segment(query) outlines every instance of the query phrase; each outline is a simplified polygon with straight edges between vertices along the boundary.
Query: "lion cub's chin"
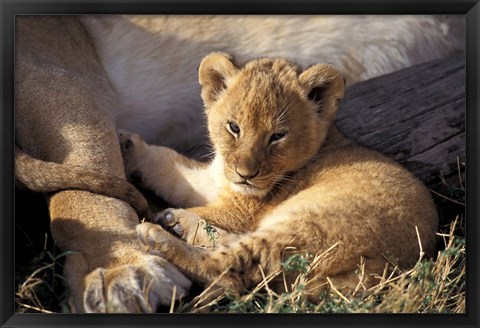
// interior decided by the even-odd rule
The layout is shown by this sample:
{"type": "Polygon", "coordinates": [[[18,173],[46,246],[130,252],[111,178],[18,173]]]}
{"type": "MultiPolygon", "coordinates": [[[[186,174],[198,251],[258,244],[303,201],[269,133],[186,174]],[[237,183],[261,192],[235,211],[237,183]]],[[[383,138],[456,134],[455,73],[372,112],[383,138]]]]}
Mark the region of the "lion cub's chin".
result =
{"type": "Polygon", "coordinates": [[[232,188],[234,191],[244,195],[256,197],[263,197],[267,194],[270,189],[266,188],[260,188],[255,186],[243,184],[235,183],[231,183],[232,188]]]}

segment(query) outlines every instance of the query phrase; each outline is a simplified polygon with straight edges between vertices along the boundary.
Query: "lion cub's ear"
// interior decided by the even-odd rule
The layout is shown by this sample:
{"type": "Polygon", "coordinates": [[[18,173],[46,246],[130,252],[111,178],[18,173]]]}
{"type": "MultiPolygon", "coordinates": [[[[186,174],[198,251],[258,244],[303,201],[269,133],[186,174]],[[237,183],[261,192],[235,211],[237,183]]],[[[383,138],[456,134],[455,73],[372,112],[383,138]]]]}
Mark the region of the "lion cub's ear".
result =
{"type": "Polygon", "coordinates": [[[220,93],[226,89],[227,85],[227,79],[235,75],[238,71],[238,69],[234,63],[231,55],[224,53],[217,53],[208,54],[202,61],[199,68],[199,82],[202,87],[201,95],[204,102],[207,107],[217,100],[220,93]]]}
{"type": "Polygon", "coordinates": [[[318,64],[310,67],[300,74],[299,78],[300,82],[304,85],[307,97],[317,104],[319,113],[328,118],[333,118],[338,108],[339,99],[343,98],[345,86],[345,80],[340,72],[332,66],[325,64],[318,64]]]}

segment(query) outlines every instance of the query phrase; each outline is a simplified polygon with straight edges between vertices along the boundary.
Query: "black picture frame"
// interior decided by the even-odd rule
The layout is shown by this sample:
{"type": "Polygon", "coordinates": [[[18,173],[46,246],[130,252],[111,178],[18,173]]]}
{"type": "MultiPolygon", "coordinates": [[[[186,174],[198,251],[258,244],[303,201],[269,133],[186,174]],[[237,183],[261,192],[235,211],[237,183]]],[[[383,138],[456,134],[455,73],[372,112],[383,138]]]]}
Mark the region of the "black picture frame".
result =
{"type": "Polygon", "coordinates": [[[0,316],[0,327],[32,326],[45,327],[74,326],[79,327],[100,326],[104,327],[121,326],[129,327],[140,326],[184,327],[241,326],[257,327],[264,326],[283,327],[378,326],[401,327],[405,326],[460,327],[479,327],[479,256],[480,234],[478,222],[479,153],[479,74],[480,6],[477,0],[443,0],[421,1],[407,0],[385,1],[380,0],[360,1],[349,0],[273,1],[266,0],[252,1],[187,0],[167,1],[106,1],[33,1],[13,0],[0,2],[1,20],[1,54],[2,58],[1,73],[2,80],[0,122],[0,166],[1,170],[0,179],[1,240],[0,244],[1,262],[0,279],[1,283],[0,316]],[[467,285],[466,314],[444,315],[385,314],[367,315],[333,315],[319,314],[297,315],[277,314],[273,315],[223,314],[190,315],[186,314],[167,315],[162,314],[148,315],[126,314],[107,315],[45,314],[22,314],[14,313],[14,195],[14,109],[14,71],[14,16],[22,14],[128,14],[326,14],[466,14],[467,45],[466,52],[467,77],[466,82],[466,130],[467,134],[466,177],[467,256],[467,285]]]}

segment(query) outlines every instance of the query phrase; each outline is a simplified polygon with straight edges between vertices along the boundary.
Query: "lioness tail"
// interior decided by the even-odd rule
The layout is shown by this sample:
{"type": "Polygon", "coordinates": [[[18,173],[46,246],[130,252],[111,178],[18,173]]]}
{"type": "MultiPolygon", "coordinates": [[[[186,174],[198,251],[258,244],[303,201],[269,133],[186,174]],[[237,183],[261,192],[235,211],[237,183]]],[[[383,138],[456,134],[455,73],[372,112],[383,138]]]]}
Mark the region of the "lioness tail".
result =
{"type": "Polygon", "coordinates": [[[141,218],[150,216],[148,205],[147,201],[137,188],[127,181],[119,177],[99,172],[89,168],[45,161],[34,158],[23,151],[16,146],[15,159],[15,171],[16,183],[25,188],[38,192],[53,192],[61,190],[75,189],[87,191],[123,200],[129,204],[134,208],[141,218]]]}

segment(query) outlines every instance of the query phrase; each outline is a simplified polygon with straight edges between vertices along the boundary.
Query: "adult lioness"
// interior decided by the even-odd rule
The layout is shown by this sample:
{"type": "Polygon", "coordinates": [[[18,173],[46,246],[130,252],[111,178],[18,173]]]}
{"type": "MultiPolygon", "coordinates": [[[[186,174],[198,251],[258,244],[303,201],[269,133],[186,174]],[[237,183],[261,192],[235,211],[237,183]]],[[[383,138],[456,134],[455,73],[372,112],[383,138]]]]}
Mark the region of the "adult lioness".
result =
{"type": "Polygon", "coordinates": [[[381,274],[385,267],[387,254],[402,268],[411,266],[417,261],[421,250],[432,255],[438,218],[430,193],[415,177],[393,161],[378,153],[364,148],[343,137],[332,123],[344,91],[344,81],[340,73],[330,65],[321,64],[312,66],[302,71],[298,65],[283,59],[257,59],[238,67],[228,54],[215,53],[206,57],[200,65],[199,76],[215,157],[209,165],[188,159],[165,147],[149,146],[137,135],[122,133],[121,141],[130,143],[125,155],[127,172],[141,172],[143,185],[175,204],[190,208],[186,210],[170,209],[157,215],[157,221],[190,244],[184,242],[168,233],[156,224],[142,223],[136,228],[142,242],[159,252],[189,277],[203,283],[212,283],[223,272],[230,269],[216,284],[240,292],[261,280],[260,265],[267,275],[280,269],[287,247],[310,254],[320,254],[336,244],[329,257],[316,268],[313,274],[316,278],[310,288],[315,288],[329,277],[340,287],[354,288],[359,282],[354,272],[363,256],[367,273],[381,274]],[[197,227],[202,219],[218,228],[220,246],[212,250],[196,247],[192,243],[208,246],[210,242],[207,233],[197,227]]]}

